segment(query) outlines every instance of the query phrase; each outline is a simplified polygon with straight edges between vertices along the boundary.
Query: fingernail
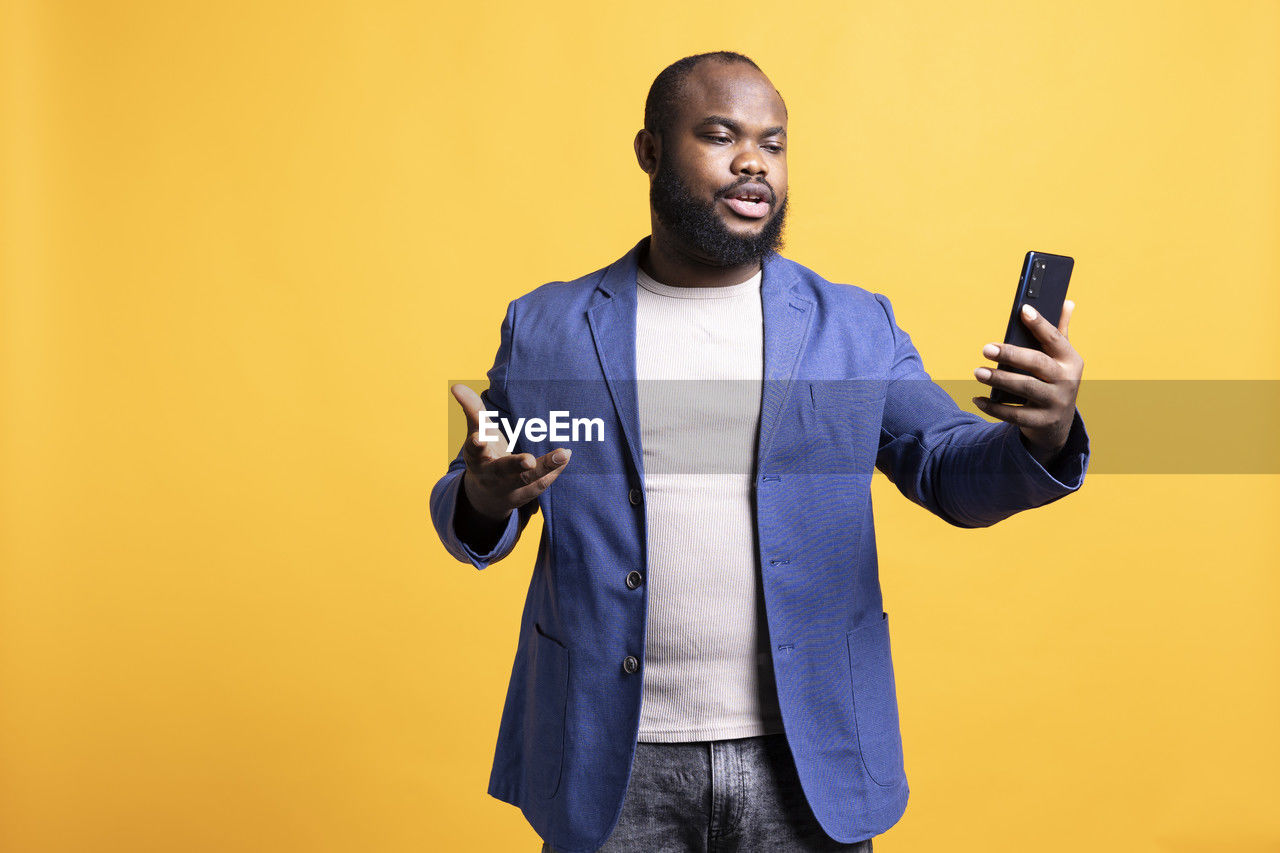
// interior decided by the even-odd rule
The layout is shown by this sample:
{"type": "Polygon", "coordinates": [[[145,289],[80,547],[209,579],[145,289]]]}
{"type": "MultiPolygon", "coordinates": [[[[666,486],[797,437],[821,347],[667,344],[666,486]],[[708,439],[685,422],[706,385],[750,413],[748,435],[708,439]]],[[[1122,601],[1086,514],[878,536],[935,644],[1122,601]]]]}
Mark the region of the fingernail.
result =
{"type": "Polygon", "coordinates": [[[977,407],[981,409],[985,409],[985,404],[982,398],[975,397],[971,400],[977,407]]]}
{"type": "Polygon", "coordinates": [[[568,460],[572,452],[568,450],[558,450],[553,454],[552,459],[556,464],[562,464],[568,460]]]}
{"type": "Polygon", "coordinates": [[[1029,319],[1034,319],[1037,317],[1037,313],[1033,307],[1029,305],[1023,305],[1023,311],[1024,315],[1029,319]]]}
{"type": "Polygon", "coordinates": [[[992,376],[992,371],[985,367],[979,367],[974,370],[974,373],[977,378],[982,381],[986,381],[992,376]]]}
{"type": "Polygon", "coordinates": [[[999,354],[999,347],[993,343],[989,343],[982,348],[983,355],[989,358],[996,358],[999,354]]]}

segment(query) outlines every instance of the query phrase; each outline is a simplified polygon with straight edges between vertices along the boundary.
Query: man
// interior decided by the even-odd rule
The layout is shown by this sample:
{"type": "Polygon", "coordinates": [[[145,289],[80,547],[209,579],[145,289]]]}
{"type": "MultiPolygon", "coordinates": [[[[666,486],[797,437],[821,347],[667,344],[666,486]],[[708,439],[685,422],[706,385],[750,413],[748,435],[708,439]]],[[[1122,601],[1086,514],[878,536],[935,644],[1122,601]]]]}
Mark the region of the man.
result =
{"type": "Polygon", "coordinates": [[[755,63],[737,53],[689,56],[664,70],[651,87],[634,153],[650,180],[652,234],[613,265],[574,281],[548,284],[510,304],[484,401],[463,385],[453,390],[469,421],[469,439],[431,495],[432,518],[449,552],[480,569],[508,554],[532,513],[544,512],[543,536],[529,591],[488,790],[520,808],[553,851],[862,850],[903,815],[907,799],[886,615],[882,610],[868,490],[878,466],[909,497],[959,527],[983,526],[1066,495],[1082,483],[1089,446],[1074,403],[1083,362],[1066,338],[1069,305],[1057,330],[1041,317],[1023,317],[1046,352],[988,344],[983,353],[998,366],[975,371],[980,381],[1027,398],[1021,409],[974,399],[998,424],[961,411],[930,379],[884,297],[830,281],[777,254],[787,205],[787,112],[781,97],[755,63]],[[547,419],[557,412],[601,421],[600,440],[563,442],[545,427],[520,432],[519,418],[547,419]],[[495,437],[486,411],[515,425],[512,436],[495,437]]]}

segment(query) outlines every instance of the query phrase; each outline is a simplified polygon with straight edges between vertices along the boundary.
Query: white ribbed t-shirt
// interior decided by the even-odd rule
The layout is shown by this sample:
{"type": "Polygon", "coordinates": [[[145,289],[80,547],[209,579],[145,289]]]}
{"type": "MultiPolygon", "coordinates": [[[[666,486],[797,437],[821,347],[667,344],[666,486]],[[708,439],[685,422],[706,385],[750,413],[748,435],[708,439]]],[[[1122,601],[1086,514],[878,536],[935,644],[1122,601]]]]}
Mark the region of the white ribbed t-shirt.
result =
{"type": "Polygon", "coordinates": [[[768,643],[755,538],[753,486],[763,372],[763,325],[759,274],[738,285],[715,288],[686,288],[659,284],[641,270],[638,274],[636,345],[639,413],[643,452],[648,559],[646,580],[648,603],[639,741],[676,742],[727,739],[782,732],[768,643]]]}

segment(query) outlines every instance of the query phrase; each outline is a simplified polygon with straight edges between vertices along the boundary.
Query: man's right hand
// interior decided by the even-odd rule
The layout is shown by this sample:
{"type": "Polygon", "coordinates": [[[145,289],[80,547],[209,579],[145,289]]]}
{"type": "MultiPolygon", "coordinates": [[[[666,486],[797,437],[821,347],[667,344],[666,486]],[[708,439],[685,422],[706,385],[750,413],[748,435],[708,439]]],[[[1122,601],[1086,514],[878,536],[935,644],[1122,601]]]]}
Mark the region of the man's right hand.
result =
{"type": "Polygon", "coordinates": [[[464,495],[471,508],[489,525],[499,525],[505,523],[511,512],[534,499],[549,487],[564,469],[572,453],[568,448],[558,448],[537,459],[529,453],[513,454],[506,451],[503,440],[485,442],[480,435],[480,414],[484,406],[480,396],[466,385],[456,384],[450,388],[467,417],[468,433],[461,452],[467,468],[463,477],[464,495]]]}

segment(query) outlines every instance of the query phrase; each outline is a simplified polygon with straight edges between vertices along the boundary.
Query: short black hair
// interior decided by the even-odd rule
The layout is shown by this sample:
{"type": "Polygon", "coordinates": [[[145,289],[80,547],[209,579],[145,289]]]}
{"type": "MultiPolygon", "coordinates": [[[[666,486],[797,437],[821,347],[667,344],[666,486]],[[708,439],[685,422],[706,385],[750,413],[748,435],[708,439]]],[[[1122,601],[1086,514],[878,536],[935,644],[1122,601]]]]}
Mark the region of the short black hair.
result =
{"type": "Polygon", "coordinates": [[[688,56],[669,65],[658,74],[650,87],[644,109],[644,129],[660,137],[669,128],[676,114],[679,95],[691,71],[704,61],[715,61],[723,63],[743,63],[763,73],[757,64],[744,54],[728,51],[717,51],[688,56]]]}

